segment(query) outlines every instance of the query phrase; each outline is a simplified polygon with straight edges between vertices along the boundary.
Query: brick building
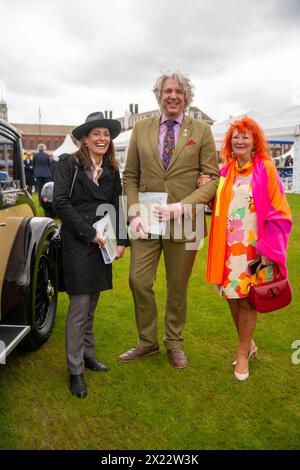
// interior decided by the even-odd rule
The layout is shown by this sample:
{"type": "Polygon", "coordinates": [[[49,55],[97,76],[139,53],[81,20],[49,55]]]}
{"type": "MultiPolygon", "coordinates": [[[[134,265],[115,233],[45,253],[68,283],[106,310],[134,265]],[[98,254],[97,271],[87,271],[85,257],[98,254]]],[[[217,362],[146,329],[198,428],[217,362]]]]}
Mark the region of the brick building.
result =
{"type": "Polygon", "coordinates": [[[67,134],[71,134],[72,131],[76,126],[59,125],[35,124],[11,123],[22,135],[22,142],[24,150],[29,150],[36,151],[40,143],[46,145],[46,151],[53,151],[59,147],[64,141],[67,134]]]}

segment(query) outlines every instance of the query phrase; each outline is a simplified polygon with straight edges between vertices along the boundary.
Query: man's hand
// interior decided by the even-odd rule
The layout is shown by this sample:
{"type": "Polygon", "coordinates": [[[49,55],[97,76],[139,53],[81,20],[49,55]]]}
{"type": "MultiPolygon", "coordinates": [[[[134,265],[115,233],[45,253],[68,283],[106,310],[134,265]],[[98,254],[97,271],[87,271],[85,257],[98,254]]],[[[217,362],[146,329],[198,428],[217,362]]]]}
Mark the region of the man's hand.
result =
{"type": "Polygon", "coordinates": [[[123,257],[125,249],[125,246],[122,246],[118,245],[116,249],[117,255],[116,259],[119,259],[123,257]]]}
{"type": "Polygon", "coordinates": [[[148,227],[144,220],[139,216],[135,216],[130,222],[129,227],[131,235],[133,239],[147,239],[148,237],[148,227]]]}
{"type": "Polygon", "coordinates": [[[156,216],[159,221],[164,221],[168,220],[179,219],[183,215],[184,211],[183,205],[180,203],[174,203],[170,204],[166,204],[160,205],[155,206],[153,211],[155,218],[156,216]]]}

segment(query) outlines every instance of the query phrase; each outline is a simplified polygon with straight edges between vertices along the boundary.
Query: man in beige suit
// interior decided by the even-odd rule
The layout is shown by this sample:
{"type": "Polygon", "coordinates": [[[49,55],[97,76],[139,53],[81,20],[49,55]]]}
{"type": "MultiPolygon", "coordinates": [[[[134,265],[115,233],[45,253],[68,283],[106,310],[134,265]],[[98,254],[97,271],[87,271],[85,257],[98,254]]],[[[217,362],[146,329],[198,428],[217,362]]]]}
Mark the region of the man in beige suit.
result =
{"type": "Polygon", "coordinates": [[[195,216],[195,207],[211,200],[215,194],[219,175],[214,141],[209,124],[190,118],[183,113],[191,104],[193,97],[193,86],[188,78],[180,73],[162,75],[154,86],[154,92],[162,112],[160,117],[146,119],[137,123],[133,130],[129,146],[126,166],[123,176],[124,195],[127,197],[128,221],[134,238],[131,242],[130,285],[134,301],[139,341],[136,347],[119,356],[120,362],[127,362],[159,352],[157,325],[157,309],[153,289],[158,264],[162,251],[164,256],[167,284],[167,294],[165,310],[165,332],[164,339],[170,364],[176,368],[185,368],[189,364],[182,348],[182,334],[186,318],[187,288],[197,249],[187,249],[187,239],[185,230],[179,235],[175,228],[182,227],[195,216]],[[170,224],[169,236],[151,236],[139,212],[139,192],[165,192],[169,195],[167,203],[156,210],[157,218],[170,224]],[[210,175],[210,182],[197,188],[197,178],[201,173],[210,175]]]}

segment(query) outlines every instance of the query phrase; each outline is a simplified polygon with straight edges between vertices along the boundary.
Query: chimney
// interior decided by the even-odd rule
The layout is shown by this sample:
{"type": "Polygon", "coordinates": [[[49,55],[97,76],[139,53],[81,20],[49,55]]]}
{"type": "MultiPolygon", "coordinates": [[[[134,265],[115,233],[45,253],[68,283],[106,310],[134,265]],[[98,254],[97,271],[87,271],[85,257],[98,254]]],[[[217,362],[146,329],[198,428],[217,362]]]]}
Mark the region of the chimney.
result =
{"type": "Polygon", "coordinates": [[[135,104],[135,114],[138,114],[138,104],[135,104]]]}
{"type": "Polygon", "coordinates": [[[106,120],[108,116],[107,115],[107,110],[106,111],[105,109],[104,114],[106,120]]]}
{"type": "Polygon", "coordinates": [[[0,118],[5,120],[8,121],[7,109],[7,105],[2,98],[0,101],[0,118]]]}
{"type": "Polygon", "coordinates": [[[132,115],[134,113],[133,106],[133,105],[131,102],[129,105],[129,111],[132,115]]]}
{"type": "Polygon", "coordinates": [[[112,119],[113,115],[113,111],[109,111],[109,118],[112,119]]]}

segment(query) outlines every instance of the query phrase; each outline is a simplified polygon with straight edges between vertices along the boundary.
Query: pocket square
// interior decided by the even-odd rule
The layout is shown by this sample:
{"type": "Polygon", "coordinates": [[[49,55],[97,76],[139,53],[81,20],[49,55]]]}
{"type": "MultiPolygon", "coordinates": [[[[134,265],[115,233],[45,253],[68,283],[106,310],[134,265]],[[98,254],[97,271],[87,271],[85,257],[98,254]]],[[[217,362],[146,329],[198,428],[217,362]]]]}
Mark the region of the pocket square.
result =
{"type": "Polygon", "coordinates": [[[187,144],[188,145],[192,145],[197,143],[193,140],[189,140],[187,144]]]}

